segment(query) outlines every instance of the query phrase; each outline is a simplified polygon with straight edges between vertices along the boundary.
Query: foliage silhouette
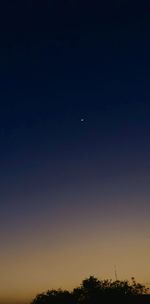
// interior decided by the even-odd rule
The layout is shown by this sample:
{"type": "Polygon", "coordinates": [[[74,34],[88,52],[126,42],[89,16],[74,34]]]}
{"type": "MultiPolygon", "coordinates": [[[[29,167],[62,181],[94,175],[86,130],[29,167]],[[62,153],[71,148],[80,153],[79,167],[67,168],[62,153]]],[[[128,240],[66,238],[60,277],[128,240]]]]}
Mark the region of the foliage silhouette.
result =
{"type": "Polygon", "coordinates": [[[32,302],[32,304],[58,304],[62,303],[69,304],[75,304],[75,302],[72,293],[66,290],[62,290],[60,289],[56,290],[52,289],[53,290],[49,290],[45,293],[40,294],[36,296],[36,297],[32,302]]]}
{"type": "Polygon", "coordinates": [[[62,289],[54,290],[48,290],[46,293],[38,294],[31,304],[91,304],[110,303],[114,298],[116,303],[123,303],[125,299],[125,303],[150,303],[150,296],[146,296],[149,290],[143,285],[136,282],[134,278],[132,278],[131,283],[128,281],[123,281],[115,280],[117,281],[107,280],[99,280],[93,276],[91,276],[83,280],[80,286],[76,288],[70,292],[66,290],[60,290],[62,289]]]}

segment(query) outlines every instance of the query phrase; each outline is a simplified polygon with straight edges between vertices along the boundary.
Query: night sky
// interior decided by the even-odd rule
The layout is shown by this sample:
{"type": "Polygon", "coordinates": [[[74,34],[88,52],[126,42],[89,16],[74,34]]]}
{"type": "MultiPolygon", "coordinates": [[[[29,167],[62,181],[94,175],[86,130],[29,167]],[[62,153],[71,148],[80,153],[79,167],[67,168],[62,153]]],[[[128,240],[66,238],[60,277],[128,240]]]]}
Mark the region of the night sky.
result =
{"type": "Polygon", "coordinates": [[[0,303],[19,301],[29,301],[38,293],[51,288],[65,288],[70,289],[80,284],[81,280],[90,275],[94,275],[100,278],[114,278],[114,265],[116,265],[118,279],[129,279],[133,276],[144,284],[150,281],[150,156],[150,1],[115,0],[111,1],[58,0],[32,1],[4,1],[0,4],[0,156],[0,303]]]}

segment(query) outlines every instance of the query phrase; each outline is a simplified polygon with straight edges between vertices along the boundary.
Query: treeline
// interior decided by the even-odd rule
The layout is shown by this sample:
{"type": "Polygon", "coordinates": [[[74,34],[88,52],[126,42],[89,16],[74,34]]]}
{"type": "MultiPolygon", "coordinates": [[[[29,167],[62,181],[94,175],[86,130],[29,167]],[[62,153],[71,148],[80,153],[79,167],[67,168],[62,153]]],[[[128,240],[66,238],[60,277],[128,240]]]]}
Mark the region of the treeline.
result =
{"type": "Polygon", "coordinates": [[[118,303],[150,303],[150,297],[148,294],[148,288],[141,284],[136,282],[134,278],[131,279],[131,282],[127,281],[122,281],[118,280],[114,281],[110,280],[99,280],[93,276],[91,276],[83,281],[79,287],[75,288],[71,292],[67,290],[58,289],[58,290],[53,289],[38,295],[34,299],[31,304],[100,304],[113,302],[118,303]]]}

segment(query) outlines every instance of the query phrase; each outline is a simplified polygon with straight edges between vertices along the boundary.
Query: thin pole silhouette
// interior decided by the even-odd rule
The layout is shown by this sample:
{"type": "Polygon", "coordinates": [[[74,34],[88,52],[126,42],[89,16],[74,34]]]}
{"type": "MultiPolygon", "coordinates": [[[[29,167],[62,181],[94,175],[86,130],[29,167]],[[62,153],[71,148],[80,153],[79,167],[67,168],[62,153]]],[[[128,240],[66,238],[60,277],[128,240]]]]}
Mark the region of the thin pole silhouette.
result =
{"type": "Polygon", "coordinates": [[[116,282],[118,280],[117,273],[116,265],[114,265],[114,270],[115,278],[116,282]]]}

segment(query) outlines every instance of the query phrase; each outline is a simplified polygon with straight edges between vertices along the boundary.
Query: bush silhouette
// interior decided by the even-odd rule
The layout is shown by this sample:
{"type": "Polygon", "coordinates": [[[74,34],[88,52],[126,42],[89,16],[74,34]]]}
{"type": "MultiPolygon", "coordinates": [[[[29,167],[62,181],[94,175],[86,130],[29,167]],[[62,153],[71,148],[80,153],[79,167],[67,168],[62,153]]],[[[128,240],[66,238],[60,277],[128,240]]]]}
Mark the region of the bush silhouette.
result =
{"type": "Polygon", "coordinates": [[[49,290],[45,293],[40,294],[36,296],[36,297],[32,302],[32,304],[61,304],[59,303],[66,304],[71,304],[75,303],[74,300],[72,293],[69,292],[69,291],[58,289],[59,290],[55,290],[51,289],[53,290],[49,290]]]}
{"type": "Polygon", "coordinates": [[[141,303],[145,303],[145,299],[149,301],[146,303],[150,303],[150,298],[142,297],[147,294],[148,290],[145,286],[136,282],[134,278],[132,278],[131,283],[127,280],[123,281],[118,280],[114,281],[110,280],[99,280],[93,276],[91,276],[83,280],[80,286],[76,288],[71,292],[64,290],[59,289],[55,290],[53,289],[41,294],[37,295],[35,299],[33,300],[31,304],[95,304],[106,303],[112,301],[115,297],[115,299],[127,300],[126,303],[129,303],[129,298],[132,299],[131,303],[141,303]],[[136,301],[142,298],[141,302],[136,301]]]}

